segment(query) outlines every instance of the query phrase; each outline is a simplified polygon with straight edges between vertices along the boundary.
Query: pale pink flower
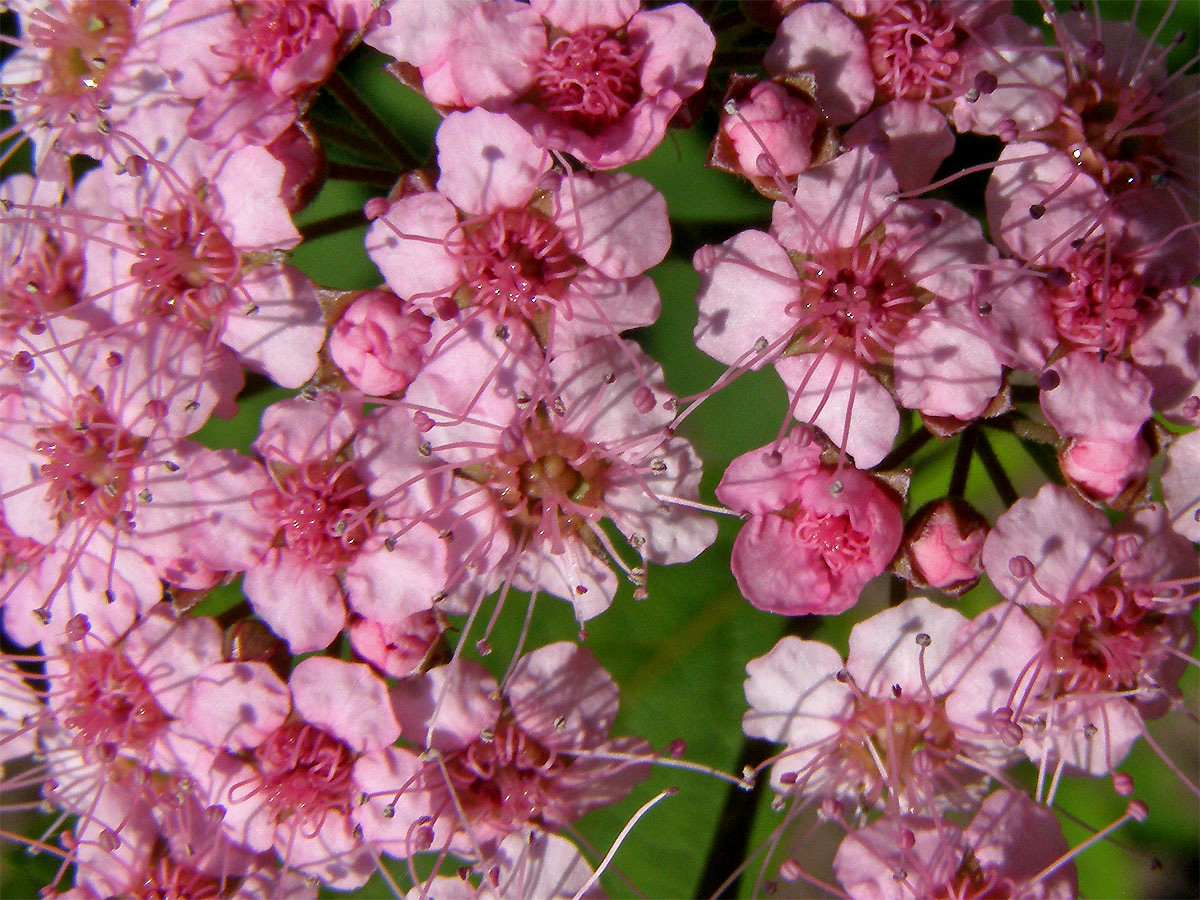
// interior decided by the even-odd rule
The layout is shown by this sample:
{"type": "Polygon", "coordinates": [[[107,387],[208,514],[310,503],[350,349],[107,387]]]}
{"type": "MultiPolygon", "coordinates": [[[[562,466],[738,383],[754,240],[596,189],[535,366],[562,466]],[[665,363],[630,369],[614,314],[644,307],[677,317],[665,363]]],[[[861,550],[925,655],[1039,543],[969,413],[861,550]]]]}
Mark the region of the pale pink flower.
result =
{"type": "Polygon", "coordinates": [[[478,885],[468,880],[464,869],[458,877],[437,876],[409,891],[406,900],[423,900],[427,897],[436,897],[440,900],[485,900],[495,897],[537,898],[541,900],[602,900],[606,896],[595,881],[580,894],[580,890],[593,878],[591,868],[576,846],[564,837],[532,827],[526,827],[504,838],[493,851],[476,862],[471,868],[478,876],[478,885]]]}
{"type": "MultiPolygon", "coordinates": [[[[1103,515],[1063,488],[1047,484],[1034,498],[1020,500],[999,518],[984,547],[984,564],[990,578],[1003,595],[1025,608],[1040,625],[1036,644],[1025,651],[1026,683],[998,708],[1020,729],[1014,733],[1026,754],[1045,765],[1059,760],[1094,775],[1113,771],[1142,732],[1142,719],[1163,715],[1179,697],[1178,680],[1186,666],[1178,653],[1194,641],[1187,586],[1197,581],[1195,554],[1186,540],[1171,532],[1163,508],[1152,506],[1134,513],[1114,529],[1103,515]]],[[[1025,614],[1012,610],[992,615],[993,622],[1016,619],[1025,614]]],[[[973,640],[983,640],[984,625],[973,640]]]]}
{"type": "Polygon", "coordinates": [[[855,625],[850,635],[849,654],[844,664],[837,651],[823,643],[786,636],[765,656],[748,663],[745,690],[749,708],[742,721],[745,734],[786,744],[772,767],[772,787],[810,801],[830,797],[869,809],[882,808],[892,812],[970,803],[983,771],[994,771],[1014,756],[989,721],[996,697],[1018,680],[1021,661],[1004,652],[964,653],[958,634],[967,619],[918,596],[855,625]]]}
{"type": "Polygon", "coordinates": [[[440,174],[436,191],[402,195],[370,226],[366,247],[392,289],[426,313],[447,319],[474,308],[487,308],[499,318],[526,322],[557,349],[652,323],[659,313],[659,294],[644,271],[662,260],[671,241],[664,199],[646,181],[621,173],[560,175],[551,171],[551,157],[534,142],[526,130],[505,116],[477,110],[449,115],[437,132],[440,174]]]}
{"type": "Polygon", "coordinates": [[[1163,501],[1171,516],[1172,526],[1176,532],[1193,541],[1200,541],[1200,432],[1193,431],[1174,440],[1166,452],[1166,463],[1162,476],[1163,501]]]}
{"type": "Polygon", "coordinates": [[[976,52],[976,63],[996,68],[991,77],[1019,84],[1017,90],[996,89],[993,102],[1016,108],[1032,93],[1038,94],[1032,118],[1006,109],[1001,119],[986,114],[972,126],[1000,132],[1009,142],[989,183],[986,201],[994,240],[1026,260],[1092,230],[1104,205],[1129,193],[1144,193],[1149,199],[1137,213],[1141,222],[1182,229],[1183,258],[1194,267],[1197,251],[1198,197],[1193,177],[1198,140],[1183,110],[1191,108],[1197,85],[1195,74],[1166,75],[1164,50],[1144,37],[1133,23],[1107,20],[1075,11],[1049,14],[1058,45],[1039,52],[1028,47],[1027,33],[1021,28],[986,35],[987,49],[976,52]]]}
{"type": "Polygon", "coordinates": [[[614,567],[638,584],[645,579],[645,562],[669,564],[691,560],[715,538],[715,523],[692,508],[698,493],[700,462],[689,444],[666,431],[673,416],[659,368],[633,345],[602,337],[544,361],[528,330],[504,325],[482,312],[461,323],[441,323],[434,339],[439,346],[402,402],[373,419],[368,465],[385,510],[409,493],[434,492],[430,522],[446,524],[452,558],[473,559],[486,591],[506,583],[570,599],[581,622],[600,613],[611,603],[617,584],[614,567]],[[624,561],[600,523],[607,518],[624,535],[639,561],[633,566],[624,561]],[[430,470],[412,462],[414,448],[431,463],[430,470]],[[420,435],[402,419],[419,419],[420,435]]]}
{"type": "Polygon", "coordinates": [[[562,641],[531,652],[518,661],[501,689],[481,665],[461,659],[429,671],[423,678],[398,683],[392,698],[405,737],[438,752],[425,762],[410,751],[393,751],[386,767],[381,759],[363,760],[355,771],[368,770],[376,781],[385,780],[385,770],[411,773],[396,780],[396,789],[370,796],[360,821],[367,836],[395,855],[408,856],[412,849],[414,822],[428,829],[426,848],[448,848],[461,855],[477,856],[481,846],[531,825],[559,830],[592,809],[617,801],[648,775],[649,746],[639,738],[609,738],[618,705],[618,687],[589,650],[562,641]]]}
{"type": "Polygon", "coordinates": [[[1001,290],[974,271],[995,264],[998,253],[984,242],[977,222],[948,204],[935,201],[897,201],[895,180],[886,163],[867,148],[857,148],[796,178],[795,198],[775,204],[771,235],[749,230],[716,247],[701,247],[693,261],[701,276],[696,341],[701,350],[729,365],[756,368],[773,361],[793,397],[792,412],[797,419],[817,426],[866,469],[884,458],[900,426],[896,402],[879,378],[892,379],[899,403],[932,416],[968,420],[982,414],[1001,387],[1000,351],[980,310],[989,308],[1001,290]]]}
{"type": "Polygon", "coordinates": [[[301,239],[280,196],[283,166],[261,147],[244,147],[234,152],[214,153],[174,135],[154,158],[126,164],[125,175],[105,166],[82,179],[75,200],[88,208],[88,225],[101,239],[86,242],[84,290],[117,322],[132,326],[160,320],[180,330],[181,338],[215,350],[220,368],[231,366],[230,351],[247,367],[262,372],[284,387],[299,387],[313,375],[326,333],[313,284],[297,270],[278,261],[276,251],[294,247],[301,239]]]}
{"type": "Polygon", "coordinates": [[[386,519],[371,498],[369,468],[356,452],[354,441],[362,416],[356,407],[333,393],[313,399],[295,398],[274,404],[264,412],[260,433],[253,445],[264,464],[247,473],[248,484],[236,490],[242,504],[244,539],[230,540],[231,522],[216,522],[195,554],[212,568],[224,571],[247,571],[242,586],[256,613],[297,653],[326,648],[346,625],[347,608],[386,624],[399,624],[411,615],[429,608],[446,583],[446,551],[434,528],[422,522],[403,527],[386,519]]]}
{"type": "Polygon", "coordinates": [[[157,46],[168,7],[168,0],[152,0],[135,4],[112,0],[81,2],[77,0],[24,1],[12,5],[20,18],[19,50],[5,61],[0,71],[0,84],[10,93],[5,106],[12,109],[17,126],[35,143],[35,166],[40,176],[69,181],[68,157],[75,153],[86,153],[100,159],[110,149],[110,132],[126,127],[129,115],[136,108],[160,104],[172,98],[172,92],[158,64],[157,46]]]}
{"type": "Polygon", "coordinates": [[[163,22],[157,60],[174,88],[181,96],[197,103],[188,120],[187,131],[190,137],[216,145],[270,144],[299,117],[301,98],[328,77],[339,59],[352,47],[373,12],[369,0],[262,0],[237,5],[229,0],[195,0],[171,6],[163,22]]]}
{"type": "Polygon", "coordinates": [[[367,666],[315,655],[295,665],[286,687],[262,664],[238,663],[226,670],[208,670],[199,684],[203,700],[193,708],[196,715],[212,704],[219,714],[216,723],[205,723],[210,739],[221,738],[225,745],[198,759],[190,772],[210,802],[224,811],[219,823],[228,838],[258,853],[273,848],[286,866],[340,890],[361,886],[375,869],[375,856],[353,824],[361,793],[385,787],[362,776],[359,762],[382,754],[400,733],[384,684],[367,666]],[[255,720],[261,712],[265,717],[260,726],[255,720]]]}
{"type": "Polygon", "coordinates": [[[458,3],[431,10],[412,3],[393,4],[390,26],[373,29],[366,41],[417,67],[421,87],[432,102],[445,107],[481,107],[508,113],[528,127],[540,146],[569,153],[595,169],[611,169],[646,156],[662,141],[667,125],[686,99],[703,85],[716,41],[699,14],[681,2],[646,11],[631,1],[580,4],[500,0],[490,3],[458,3]]]}
{"type": "Polygon", "coordinates": [[[994,896],[1017,896],[1031,900],[1075,900],[1077,887],[1074,863],[1068,862],[1043,876],[1043,871],[1069,852],[1055,813],[1017,791],[998,791],[986,797],[965,831],[951,823],[915,815],[882,819],[846,835],[833,860],[834,873],[852,900],[902,900],[944,896],[964,900],[994,896]]]}
{"type": "Polygon", "coordinates": [[[1089,498],[1109,502],[1145,481],[1151,452],[1142,435],[1143,427],[1152,414],[1151,401],[1152,385],[1133,365],[1117,359],[1102,360],[1096,353],[1077,350],[1055,363],[1042,380],[1041,406],[1048,420],[1068,442],[1060,452],[1061,469],[1072,485],[1089,498]]]}

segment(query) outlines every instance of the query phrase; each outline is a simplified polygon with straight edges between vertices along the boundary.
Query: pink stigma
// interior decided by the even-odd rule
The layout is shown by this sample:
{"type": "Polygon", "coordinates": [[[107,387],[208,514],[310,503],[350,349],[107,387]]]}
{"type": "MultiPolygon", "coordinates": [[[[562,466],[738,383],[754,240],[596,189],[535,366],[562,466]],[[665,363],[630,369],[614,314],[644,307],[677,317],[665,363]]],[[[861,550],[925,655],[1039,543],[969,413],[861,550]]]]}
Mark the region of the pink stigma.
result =
{"type": "Polygon", "coordinates": [[[1102,349],[1110,353],[1119,354],[1144,331],[1143,315],[1149,310],[1141,277],[1121,262],[1106,255],[1102,248],[1093,246],[1073,253],[1064,269],[1070,274],[1060,287],[1054,278],[1047,281],[1049,297],[1057,329],[1064,340],[1081,347],[1102,349]]]}
{"type": "Polygon", "coordinates": [[[890,256],[882,241],[859,247],[835,251],[801,261],[801,298],[788,306],[787,313],[797,319],[797,336],[805,352],[832,348],[851,353],[864,364],[874,364],[880,357],[891,354],[908,319],[918,311],[922,302],[898,265],[890,256]]]}
{"type": "Polygon", "coordinates": [[[167,717],[154,698],[140,672],[121,654],[108,649],[79,652],[65,657],[69,665],[67,693],[69,697],[62,715],[64,725],[75,732],[73,743],[77,750],[124,751],[143,748],[153,740],[165,726],[167,717]]]}

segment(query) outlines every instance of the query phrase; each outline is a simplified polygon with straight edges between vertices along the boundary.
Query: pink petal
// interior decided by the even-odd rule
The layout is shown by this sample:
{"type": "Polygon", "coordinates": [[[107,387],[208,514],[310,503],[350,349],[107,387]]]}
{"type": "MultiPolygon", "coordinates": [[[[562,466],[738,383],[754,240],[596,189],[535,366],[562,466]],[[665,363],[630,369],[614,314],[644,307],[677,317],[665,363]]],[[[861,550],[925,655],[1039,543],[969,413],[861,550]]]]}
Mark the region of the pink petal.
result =
{"type": "Polygon", "coordinates": [[[694,334],[698,348],[720,362],[731,364],[738,362],[756,368],[763,366],[781,350],[781,340],[791,332],[794,322],[786,313],[787,306],[799,299],[799,282],[795,268],[785,249],[770,235],[759,231],[744,231],[720,245],[702,247],[695,255],[693,263],[702,278],[697,298],[699,314],[694,334]],[[773,346],[773,352],[765,353],[760,351],[773,346]]]}
{"type": "Polygon", "coordinates": [[[386,524],[359,552],[342,577],[350,607],[362,616],[386,624],[397,625],[412,615],[431,608],[435,599],[446,586],[446,542],[432,526],[420,523],[385,541],[386,524]]]}
{"type": "Polygon", "coordinates": [[[535,143],[527,131],[507,116],[476,109],[465,113],[453,113],[445,119],[437,133],[438,161],[441,174],[437,183],[438,190],[460,209],[470,214],[484,214],[507,208],[522,208],[529,202],[542,178],[550,169],[551,162],[548,154],[535,143]]]}
{"type": "Polygon", "coordinates": [[[791,202],[779,201],[774,204],[771,231],[785,248],[805,254],[855,247],[884,219],[896,204],[897,182],[885,158],[866,148],[852,148],[827,164],[810,169],[797,176],[794,196],[798,199],[791,202]]]}
{"type": "Polygon", "coordinates": [[[554,220],[575,252],[602,273],[613,278],[626,278],[640,274],[663,259],[671,242],[665,198],[645,180],[622,173],[597,173],[564,179],[554,195],[556,206],[554,220]]]}
{"type": "Polygon", "coordinates": [[[387,284],[397,295],[406,299],[427,301],[451,293],[464,279],[459,259],[451,252],[448,240],[458,223],[458,215],[453,205],[439,193],[433,191],[403,197],[393,204],[385,215],[370,225],[366,237],[367,254],[379,268],[387,284]]]}
{"type": "Polygon", "coordinates": [[[840,728],[839,718],[845,715],[852,702],[852,693],[845,685],[838,683],[835,676],[844,667],[837,651],[825,644],[788,636],[781,639],[769,653],[748,663],[745,693],[749,708],[743,719],[743,730],[747,735],[797,747],[815,743],[836,733],[840,728]]]}
{"type": "Polygon", "coordinates": [[[833,124],[842,125],[853,121],[868,109],[874,100],[876,87],[874,74],[870,64],[866,42],[859,27],[835,6],[829,3],[804,4],[789,14],[779,26],[776,37],[765,57],[764,66],[773,75],[811,71],[816,77],[819,102],[833,124]]]}
{"type": "Polygon", "coordinates": [[[889,393],[855,361],[830,353],[784,357],[776,362],[776,369],[790,393],[800,392],[800,398],[793,407],[796,420],[817,426],[837,444],[845,441],[844,450],[852,457],[859,468],[866,469],[878,464],[889,452],[899,429],[899,414],[889,393]]]}
{"type": "Polygon", "coordinates": [[[1001,515],[985,543],[983,556],[985,568],[993,583],[1006,598],[1027,605],[1051,605],[1063,603],[1075,594],[1089,589],[1099,580],[1111,555],[1109,548],[1111,541],[1108,521],[1100,511],[1089,506],[1065,488],[1045,484],[1034,498],[1023,498],[1001,515]],[[1014,575],[1010,564],[1017,556],[1023,556],[1035,565],[1036,588],[1031,581],[1014,575]]]}
{"type": "Polygon", "coordinates": [[[400,736],[400,728],[393,713],[385,684],[366,665],[347,663],[333,658],[313,656],[303,660],[293,669],[289,681],[294,707],[305,720],[324,729],[344,742],[358,753],[372,752],[392,744],[400,736]]]}
{"type": "Polygon", "coordinates": [[[264,662],[226,662],[208,666],[194,682],[182,711],[182,717],[188,721],[191,733],[204,739],[210,746],[226,748],[236,753],[256,747],[285,720],[291,708],[291,699],[286,686],[264,662]]]}
{"type": "Polygon", "coordinates": [[[522,657],[513,669],[506,684],[506,691],[516,719],[521,728],[546,746],[558,749],[576,749],[594,746],[606,739],[617,713],[619,692],[617,685],[590,651],[567,641],[545,646],[522,657]]]}

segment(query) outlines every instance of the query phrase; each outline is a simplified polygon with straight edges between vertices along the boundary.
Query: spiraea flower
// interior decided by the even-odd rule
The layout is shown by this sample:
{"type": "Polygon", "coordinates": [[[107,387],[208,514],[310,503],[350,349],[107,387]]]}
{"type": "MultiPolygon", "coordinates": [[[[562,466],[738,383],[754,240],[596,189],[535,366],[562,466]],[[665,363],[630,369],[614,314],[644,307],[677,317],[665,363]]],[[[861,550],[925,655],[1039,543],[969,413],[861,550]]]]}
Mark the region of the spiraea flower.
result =
{"type": "Polygon", "coordinates": [[[483,581],[488,591],[503,583],[547,592],[571,601],[580,622],[599,614],[610,605],[618,584],[614,569],[643,584],[646,563],[671,564],[692,559],[715,538],[715,524],[693,509],[701,470],[690,444],[668,433],[670,399],[657,366],[631,344],[601,337],[545,361],[531,332],[481,313],[462,323],[444,322],[433,338],[439,347],[400,403],[373,420],[367,463],[385,511],[409,492],[435,491],[430,521],[448,526],[453,555],[487,564],[483,581]],[[630,565],[601,525],[607,519],[624,535],[637,561],[630,565]],[[396,460],[415,460],[414,451],[431,464],[397,466],[396,460]],[[416,420],[418,426],[397,423],[399,419],[416,420]]]}
{"type": "Polygon", "coordinates": [[[477,110],[449,115],[437,133],[439,174],[437,190],[402,195],[370,226],[367,249],[394,292],[431,316],[470,318],[473,310],[485,309],[501,321],[514,320],[536,329],[543,343],[557,350],[654,322],[659,312],[658,292],[644,271],[661,260],[671,242],[664,200],[646,181],[621,173],[563,175],[552,171],[551,158],[518,123],[502,115],[477,110]]]}
{"type": "Polygon", "coordinates": [[[568,153],[595,169],[611,169],[648,155],[663,139],[668,123],[686,99],[702,86],[716,44],[711,31],[697,13],[682,2],[642,11],[638,2],[583,4],[499,0],[493,3],[461,3],[430,11],[417,4],[395,3],[390,10],[390,26],[373,29],[365,38],[368,43],[416,68],[415,81],[434,104],[449,108],[480,107],[510,114],[529,129],[540,146],[568,153]]]}

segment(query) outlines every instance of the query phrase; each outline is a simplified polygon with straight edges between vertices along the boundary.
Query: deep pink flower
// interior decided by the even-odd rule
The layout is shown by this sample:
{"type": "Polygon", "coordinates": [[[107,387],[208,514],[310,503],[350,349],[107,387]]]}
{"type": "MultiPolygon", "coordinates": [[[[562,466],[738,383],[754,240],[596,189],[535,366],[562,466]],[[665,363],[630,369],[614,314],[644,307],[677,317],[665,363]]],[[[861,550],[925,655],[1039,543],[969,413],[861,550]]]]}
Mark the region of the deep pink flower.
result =
{"type": "Polygon", "coordinates": [[[719,499],[734,510],[751,515],[735,541],[731,564],[741,592],[757,608],[788,615],[841,613],[855,604],[865,583],[882,572],[898,548],[903,525],[897,498],[871,476],[848,466],[839,468],[821,463],[821,448],[804,429],[796,429],[783,441],[750,451],[731,462],[716,490],[719,499]]]}

